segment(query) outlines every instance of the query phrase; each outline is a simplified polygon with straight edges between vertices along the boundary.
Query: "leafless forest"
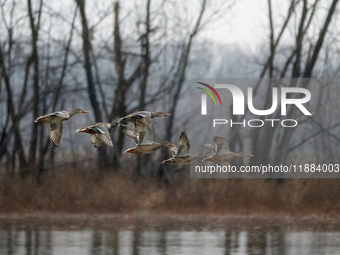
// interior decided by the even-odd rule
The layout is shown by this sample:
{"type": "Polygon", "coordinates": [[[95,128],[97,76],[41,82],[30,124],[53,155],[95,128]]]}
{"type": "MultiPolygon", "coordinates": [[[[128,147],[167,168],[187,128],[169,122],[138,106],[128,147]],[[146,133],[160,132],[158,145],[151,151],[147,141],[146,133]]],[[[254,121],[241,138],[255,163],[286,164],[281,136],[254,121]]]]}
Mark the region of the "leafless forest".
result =
{"type": "MultiPolygon", "coordinates": [[[[124,149],[133,143],[124,136],[120,128],[110,130],[114,148],[103,146],[99,149],[93,148],[86,134],[75,133],[76,129],[94,122],[113,122],[130,113],[139,110],[162,111],[172,115],[155,120],[154,136],[157,141],[167,140],[176,143],[181,132],[189,128],[189,77],[216,78],[234,77],[245,78],[258,78],[258,83],[253,89],[255,95],[263,99],[259,109],[268,109],[271,105],[271,90],[274,85],[260,82],[264,78],[319,78],[324,81],[336,81],[339,77],[340,67],[340,25],[338,0],[285,0],[278,4],[271,0],[266,1],[266,9],[262,10],[263,26],[258,28],[260,42],[246,50],[234,44],[228,44],[228,26],[232,26],[233,9],[237,7],[238,1],[201,0],[183,1],[157,0],[133,1],[86,1],[0,0],[0,148],[1,194],[0,205],[9,203],[12,209],[22,208],[31,201],[25,194],[27,190],[40,192],[42,202],[34,202],[34,209],[55,209],[65,206],[56,202],[51,206],[44,200],[48,194],[56,201],[62,201],[59,195],[44,192],[49,186],[63,193],[57,185],[65,182],[65,193],[72,194],[65,200],[79,199],[91,189],[87,180],[91,179],[91,188],[101,184],[101,189],[94,192],[99,201],[105,201],[104,194],[121,194],[103,179],[121,180],[122,193],[133,196],[128,189],[137,178],[142,180],[133,191],[146,190],[144,181],[153,182],[149,189],[137,197],[150,203],[141,205],[136,199],[132,199],[129,208],[153,208],[152,201],[161,206],[169,200],[178,207],[188,199],[180,201],[181,191],[203,196],[192,200],[192,204],[209,207],[226,202],[223,191],[228,195],[235,183],[219,181],[220,188],[226,183],[232,183],[218,194],[213,191],[213,180],[190,180],[184,170],[160,166],[160,162],[171,155],[166,149],[141,157],[123,154],[124,149]],[[39,116],[59,110],[69,110],[80,108],[91,112],[85,116],[76,116],[64,125],[63,139],[59,148],[54,148],[48,139],[49,125],[39,125],[33,121],[39,116]],[[146,199],[148,192],[158,193],[155,175],[160,180],[159,185],[165,183],[175,185],[179,193],[172,198],[168,198],[173,188],[162,188],[156,196],[146,199]],[[225,25],[226,42],[215,41],[208,32],[225,25]],[[75,178],[77,191],[73,190],[69,178],[75,178]],[[204,197],[198,188],[207,188],[208,192],[204,197]],[[148,172],[142,171],[140,165],[147,166],[148,172]],[[71,169],[68,178],[65,169],[71,169]],[[77,176],[77,168],[83,177],[77,176]]],[[[317,96],[312,121],[303,134],[295,135],[293,129],[260,128],[251,130],[246,137],[251,150],[256,153],[253,164],[268,162],[282,163],[287,157],[294,157],[294,150],[307,143],[320,158],[313,161],[326,160],[333,163],[339,160],[339,116],[340,104],[334,99],[339,93],[339,88],[324,82],[317,87],[309,88],[309,83],[291,84],[310,89],[317,96]]],[[[322,200],[331,193],[330,203],[339,208],[340,189],[338,180],[327,181],[323,180],[289,180],[280,186],[275,182],[240,180],[238,187],[247,198],[240,204],[245,206],[254,189],[260,188],[262,193],[257,202],[263,206],[278,193],[280,198],[272,207],[277,209],[280,201],[287,204],[287,211],[307,197],[305,203],[317,207],[318,203],[309,203],[311,191],[322,200]],[[286,191],[294,192],[291,197],[286,191]]],[[[235,149],[242,150],[245,146],[244,136],[239,129],[232,129],[229,137],[235,149]]],[[[297,118],[304,122],[296,107],[290,107],[286,118],[297,118]]],[[[123,201],[114,200],[106,209],[123,208],[123,201]]],[[[98,207],[96,200],[88,206],[98,207]]],[[[266,118],[277,118],[276,112],[266,118]]]]}

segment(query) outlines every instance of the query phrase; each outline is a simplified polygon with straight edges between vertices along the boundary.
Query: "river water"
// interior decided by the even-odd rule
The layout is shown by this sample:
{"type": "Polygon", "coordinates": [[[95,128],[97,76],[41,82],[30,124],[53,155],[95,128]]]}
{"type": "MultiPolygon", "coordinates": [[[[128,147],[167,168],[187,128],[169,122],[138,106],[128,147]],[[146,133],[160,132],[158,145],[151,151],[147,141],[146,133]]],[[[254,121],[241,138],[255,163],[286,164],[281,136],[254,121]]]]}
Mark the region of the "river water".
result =
{"type": "Polygon", "coordinates": [[[38,219],[32,220],[1,220],[0,222],[0,254],[34,254],[38,255],[57,254],[70,254],[74,255],[97,254],[147,255],[160,254],[212,254],[216,255],[237,254],[290,254],[294,255],[329,254],[340,254],[340,230],[330,224],[314,226],[313,223],[301,224],[297,228],[294,224],[282,224],[275,221],[268,222],[264,221],[258,222],[250,220],[236,219],[210,225],[209,220],[188,223],[184,219],[175,223],[160,221],[149,224],[143,224],[143,220],[136,221],[126,221],[122,224],[111,224],[118,219],[111,219],[98,221],[86,220],[79,221],[73,220],[72,222],[59,220],[53,223],[38,219]]]}

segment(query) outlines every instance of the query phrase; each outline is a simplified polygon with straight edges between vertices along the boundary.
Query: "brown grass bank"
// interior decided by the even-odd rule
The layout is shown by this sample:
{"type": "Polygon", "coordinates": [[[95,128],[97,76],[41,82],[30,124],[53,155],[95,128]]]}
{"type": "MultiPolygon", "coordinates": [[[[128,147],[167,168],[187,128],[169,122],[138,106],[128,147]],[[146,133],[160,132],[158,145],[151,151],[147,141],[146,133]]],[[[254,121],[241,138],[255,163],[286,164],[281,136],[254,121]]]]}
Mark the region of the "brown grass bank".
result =
{"type": "Polygon", "coordinates": [[[254,179],[191,179],[184,173],[175,174],[171,179],[170,184],[166,185],[156,178],[139,178],[133,181],[120,173],[99,173],[78,169],[69,169],[43,175],[39,184],[34,176],[29,176],[25,178],[18,176],[9,177],[5,175],[0,176],[0,213],[10,212],[29,213],[37,211],[54,212],[85,213],[130,213],[141,211],[184,213],[245,214],[278,213],[282,214],[303,215],[319,214],[333,216],[340,215],[340,179],[287,179],[280,185],[276,180],[254,179]]]}

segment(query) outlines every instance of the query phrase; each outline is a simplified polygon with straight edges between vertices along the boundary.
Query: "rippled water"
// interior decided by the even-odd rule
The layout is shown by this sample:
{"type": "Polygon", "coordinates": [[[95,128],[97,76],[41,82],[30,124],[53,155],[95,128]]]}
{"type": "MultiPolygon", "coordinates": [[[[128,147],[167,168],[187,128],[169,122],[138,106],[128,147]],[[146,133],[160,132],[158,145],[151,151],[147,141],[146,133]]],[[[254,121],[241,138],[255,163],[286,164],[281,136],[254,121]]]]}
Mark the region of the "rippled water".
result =
{"type": "Polygon", "coordinates": [[[121,227],[107,228],[102,225],[92,224],[81,228],[73,225],[61,227],[54,225],[45,226],[38,222],[26,225],[25,222],[18,225],[9,223],[0,225],[0,254],[74,254],[121,254],[125,255],[132,254],[196,254],[284,254],[340,254],[340,231],[310,230],[306,231],[277,226],[272,226],[248,228],[246,223],[241,227],[235,227],[226,225],[214,227],[210,230],[207,223],[199,228],[185,227],[185,221],[176,227],[170,227],[156,225],[144,227],[133,225],[121,227]]]}

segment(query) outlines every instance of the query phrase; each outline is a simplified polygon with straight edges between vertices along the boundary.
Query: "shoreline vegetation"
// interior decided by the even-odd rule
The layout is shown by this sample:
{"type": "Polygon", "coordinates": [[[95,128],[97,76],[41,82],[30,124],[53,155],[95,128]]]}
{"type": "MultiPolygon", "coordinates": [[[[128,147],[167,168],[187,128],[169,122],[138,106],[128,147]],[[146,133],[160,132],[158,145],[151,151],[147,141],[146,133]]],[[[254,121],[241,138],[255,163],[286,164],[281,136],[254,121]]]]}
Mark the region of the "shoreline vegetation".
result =
{"type": "Polygon", "coordinates": [[[79,168],[50,171],[41,176],[38,182],[34,174],[9,176],[4,173],[0,179],[0,216],[13,213],[22,214],[34,214],[38,212],[46,215],[55,213],[100,215],[104,214],[122,214],[127,216],[144,212],[154,215],[171,213],[182,215],[201,214],[221,216],[230,215],[241,215],[245,216],[258,215],[267,215],[285,217],[292,217],[315,216],[336,218],[340,216],[340,181],[336,179],[286,179],[280,182],[276,179],[190,179],[188,169],[175,173],[169,174],[169,181],[167,185],[157,177],[144,178],[138,177],[132,178],[119,171],[99,172],[79,168]]]}
{"type": "Polygon", "coordinates": [[[94,227],[102,229],[107,229],[128,228],[132,226],[139,228],[154,228],[181,229],[196,229],[194,230],[228,228],[232,227],[236,229],[255,229],[260,226],[264,229],[276,226],[298,230],[315,229],[313,230],[321,229],[324,231],[336,231],[340,229],[340,223],[339,216],[327,217],[326,216],[314,215],[305,216],[301,215],[297,216],[280,214],[262,214],[242,215],[230,214],[226,215],[206,214],[199,213],[195,214],[174,214],[165,212],[161,213],[157,213],[146,211],[141,211],[128,214],[116,213],[97,214],[83,213],[56,213],[46,212],[24,213],[0,213],[0,226],[10,226],[15,227],[34,226],[40,228],[66,229],[72,227],[72,229],[82,229],[94,227]]]}

